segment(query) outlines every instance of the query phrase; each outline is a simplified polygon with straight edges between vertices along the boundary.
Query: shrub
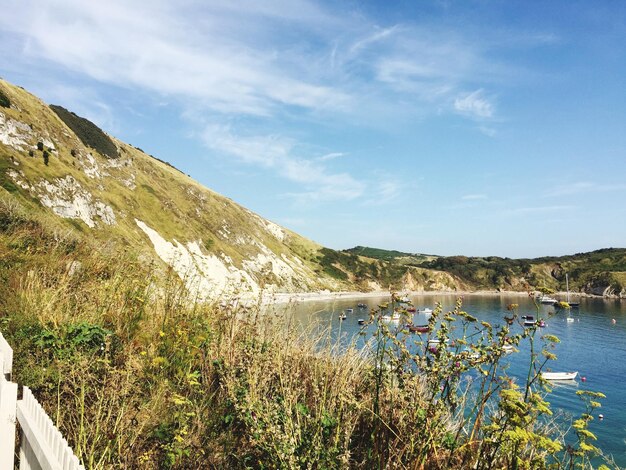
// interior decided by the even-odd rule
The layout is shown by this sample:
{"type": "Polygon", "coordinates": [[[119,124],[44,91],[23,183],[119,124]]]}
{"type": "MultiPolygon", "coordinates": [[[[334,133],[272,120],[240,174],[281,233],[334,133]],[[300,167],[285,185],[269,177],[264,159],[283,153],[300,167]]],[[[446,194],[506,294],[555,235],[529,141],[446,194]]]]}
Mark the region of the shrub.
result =
{"type": "Polygon", "coordinates": [[[118,158],[117,148],[113,141],[100,128],[90,121],[75,114],[60,106],[54,105],[49,106],[67,126],[73,131],[83,144],[94,149],[104,156],[110,158],[118,158]]]}
{"type": "Polygon", "coordinates": [[[47,166],[49,163],[49,152],[45,150],[43,152],[43,160],[45,165],[47,166]]]}
{"type": "Polygon", "coordinates": [[[0,91],[0,107],[9,108],[10,108],[11,104],[9,99],[6,95],[1,89],[0,91]]]}
{"type": "Polygon", "coordinates": [[[44,146],[43,142],[39,141],[37,144],[37,150],[42,151],[44,150],[44,146]]]}

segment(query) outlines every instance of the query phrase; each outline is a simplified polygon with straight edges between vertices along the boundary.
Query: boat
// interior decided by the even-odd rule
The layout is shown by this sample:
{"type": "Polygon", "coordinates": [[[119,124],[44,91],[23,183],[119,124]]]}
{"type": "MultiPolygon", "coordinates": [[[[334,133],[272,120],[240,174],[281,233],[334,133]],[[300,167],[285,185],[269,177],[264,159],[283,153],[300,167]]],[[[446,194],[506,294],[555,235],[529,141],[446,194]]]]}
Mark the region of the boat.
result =
{"type": "Polygon", "coordinates": [[[347,317],[345,313],[341,313],[339,316],[340,321],[341,320],[345,320],[347,317]]]}
{"type": "Polygon", "coordinates": [[[577,371],[573,372],[542,372],[541,377],[546,380],[573,380],[577,377],[578,373],[577,371]]]}
{"type": "Polygon", "coordinates": [[[573,322],[576,320],[572,317],[567,317],[566,321],[569,323],[573,322]]]}
{"type": "Polygon", "coordinates": [[[367,308],[367,305],[363,303],[359,303],[358,302],[357,307],[362,309],[367,308]]]}
{"type": "Polygon", "coordinates": [[[538,298],[540,303],[545,304],[553,305],[559,302],[558,301],[558,300],[554,298],[549,296],[544,295],[538,298]]]}
{"type": "Polygon", "coordinates": [[[345,313],[353,313],[354,309],[353,311],[353,308],[347,308],[346,310],[345,308],[345,313]]]}
{"type": "Polygon", "coordinates": [[[510,353],[514,351],[514,346],[509,344],[506,344],[502,346],[502,350],[503,349],[505,353],[510,353]]]}
{"type": "Polygon", "coordinates": [[[408,328],[410,332],[415,333],[426,333],[430,331],[430,329],[429,325],[409,325],[408,328]]]}
{"type": "Polygon", "coordinates": [[[433,312],[433,310],[429,308],[423,308],[416,311],[419,313],[428,314],[432,314],[433,312]]]}
{"type": "Polygon", "coordinates": [[[416,308],[412,306],[406,308],[407,312],[412,312],[410,313],[416,312],[416,308]]]}
{"type": "MultiPolygon", "coordinates": [[[[442,342],[438,339],[429,339],[427,343],[429,349],[437,348],[441,343],[442,342]]],[[[449,339],[445,339],[444,343],[446,344],[449,343],[449,339]]]]}
{"type": "Polygon", "coordinates": [[[533,315],[528,315],[524,317],[522,317],[524,320],[524,326],[535,326],[536,322],[533,315]]]}
{"type": "Polygon", "coordinates": [[[357,320],[359,325],[363,325],[365,324],[365,320],[363,319],[359,319],[357,320]]]}
{"type": "Polygon", "coordinates": [[[410,303],[410,299],[406,296],[399,298],[398,301],[400,303],[410,303]]]}
{"type": "Polygon", "coordinates": [[[580,304],[580,302],[570,302],[569,285],[568,273],[566,273],[566,281],[567,301],[568,305],[569,303],[570,308],[579,308],[580,304]]]}

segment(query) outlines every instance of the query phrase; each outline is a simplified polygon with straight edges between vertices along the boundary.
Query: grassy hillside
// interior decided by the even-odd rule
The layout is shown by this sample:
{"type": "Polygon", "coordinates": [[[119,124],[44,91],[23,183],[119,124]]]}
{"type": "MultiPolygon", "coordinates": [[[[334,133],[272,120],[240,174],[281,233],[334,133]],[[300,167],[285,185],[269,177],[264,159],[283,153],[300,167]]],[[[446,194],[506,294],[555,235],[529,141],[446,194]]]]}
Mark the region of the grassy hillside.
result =
{"type": "Polygon", "coordinates": [[[157,241],[171,251],[178,250],[182,258],[192,256],[196,266],[203,263],[216,267],[225,275],[240,272],[255,287],[272,286],[275,290],[296,291],[351,288],[351,284],[324,273],[316,262],[321,246],[262,218],[232,201],[202,186],[169,164],[105,134],[92,123],[60,107],[54,107],[55,112],[39,99],[19,88],[0,80],[0,90],[11,103],[10,108],[1,108],[0,123],[0,185],[33,211],[53,212],[65,218],[60,223],[82,235],[107,243],[118,243],[122,246],[132,246],[159,264],[164,256],[158,252],[157,241]],[[149,238],[148,229],[155,231],[162,240],[149,238]]]}
{"type": "Polygon", "coordinates": [[[545,257],[533,259],[515,259],[495,257],[439,256],[409,254],[401,252],[359,246],[345,251],[351,254],[356,254],[374,259],[385,260],[399,265],[417,267],[427,270],[434,270],[448,273],[469,289],[486,289],[525,290],[542,287],[546,287],[556,291],[566,291],[565,273],[569,273],[570,291],[601,295],[605,294],[626,296],[626,285],[624,281],[626,273],[626,249],[618,248],[601,249],[591,252],[558,257],[545,257]]]}

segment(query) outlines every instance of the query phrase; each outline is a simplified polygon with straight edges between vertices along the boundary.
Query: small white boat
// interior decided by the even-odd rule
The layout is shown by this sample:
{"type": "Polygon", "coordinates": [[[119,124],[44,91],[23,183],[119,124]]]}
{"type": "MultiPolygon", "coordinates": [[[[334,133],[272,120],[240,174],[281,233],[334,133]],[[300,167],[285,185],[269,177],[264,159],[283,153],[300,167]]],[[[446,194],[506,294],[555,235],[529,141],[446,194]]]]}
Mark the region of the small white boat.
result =
{"type": "Polygon", "coordinates": [[[572,317],[567,317],[566,321],[567,321],[568,323],[573,322],[576,320],[572,317]]]}
{"type": "Polygon", "coordinates": [[[548,380],[573,380],[577,377],[578,373],[577,371],[573,372],[542,372],[541,375],[543,379],[548,380]]]}
{"type": "Polygon", "coordinates": [[[344,320],[348,317],[343,313],[342,312],[339,316],[340,321],[341,320],[344,320]]]}
{"type": "Polygon", "coordinates": [[[543,304],[546,304],[553,305],[558,302],[558,300],[554,298],[547,296],[544,295],[539,298],[539,302],[543,304]]]}
{"type": "Polygon", "coordinates": [[[506,344],[502,347],[505,353],[510,353],[514,351],[514,346],[509,344],[506,344]]]}
{"type": "Polygon", "coordinates": [[[536,323],[533,315],[528,315],[522,318],[524,318],[524,326],[534,326],[536,323]]]}
{"type": "MultiPolygon", "coordinates": [[[[441,341],[438,339],[432,339],[428,340],[428,346],[429,348],[436,347],[441,344],[441,341]]],[[[446,339],[445,342],[446,344],[449,343],[449,339],[446,339]]]]}
{"type": "Polygon", "coordinates": [[[433,310],[429,308],[422,308],[417,310],[418,313],[428,314],[432,314],[433,312],[433,310]]]}
{"type": "Polygon", "coordinates": [[[365,324],[365,320],[363,319],[359,319],[357,320],[359,325],[363,325],[365,324]]]}
{"type": "Polygon", "coordinates": [[[353,308],[347,308],[346,310],[345,308],[345,313],[351,313],[349,314],[353,313],[354,309],[353,311],[353,308]]]}

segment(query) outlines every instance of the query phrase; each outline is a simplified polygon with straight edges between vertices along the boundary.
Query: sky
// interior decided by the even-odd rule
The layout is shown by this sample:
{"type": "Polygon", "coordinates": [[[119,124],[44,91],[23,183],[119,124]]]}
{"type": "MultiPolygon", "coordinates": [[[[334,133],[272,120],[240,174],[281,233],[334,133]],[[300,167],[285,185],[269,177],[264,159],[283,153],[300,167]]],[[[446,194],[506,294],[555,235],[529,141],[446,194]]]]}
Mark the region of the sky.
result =
{"type": "Polygon", "coordinates": [[[59,104],[91,120],[111,134],[175,165],[199,182],[271,220],[330,248],[343,249],[361,245],[418,253],[479,256],[528,257],[570,254],[626,244],[626,3],[617,0],[577,1],[431,0],[363,1],[264,0],[217,1],[197,0],[167,1],[0,0],[0,76],[53,104],[59,104]]]}

